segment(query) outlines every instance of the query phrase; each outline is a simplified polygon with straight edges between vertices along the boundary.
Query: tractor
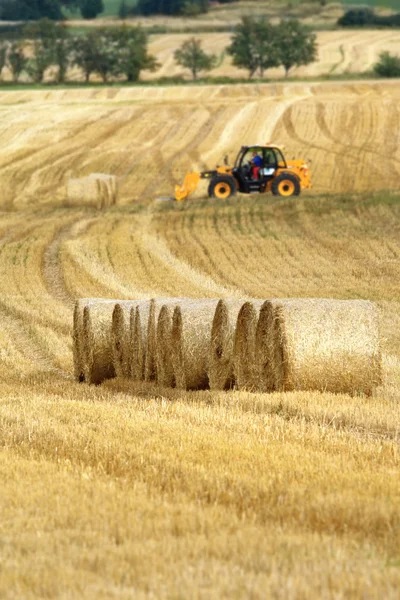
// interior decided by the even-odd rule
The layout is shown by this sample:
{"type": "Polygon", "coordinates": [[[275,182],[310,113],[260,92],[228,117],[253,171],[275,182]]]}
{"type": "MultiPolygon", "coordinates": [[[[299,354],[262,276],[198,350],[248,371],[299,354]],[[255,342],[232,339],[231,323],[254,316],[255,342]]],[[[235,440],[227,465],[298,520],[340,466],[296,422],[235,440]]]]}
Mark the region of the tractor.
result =
{"type": "Polygon", "coordinates": [[[305,161],[301,160],[286,161],[282,152],[282,147],[270,143],[263,145],[242,146],[237,156],[234,166],[230,167],[226,156],[224,166],[217,166],[214,170],[199,172],[187,172],[182,186],[175,185],[175,197],[176,201],[182,201],[195,191],[201,179],[209,179],[208,196],[220,199],[227,199],[233,196],[238,192],[248,194],[272,192],[272,194],[282,196],[298,196],[302,190],[311,187],[309,169],[305,161]]]}

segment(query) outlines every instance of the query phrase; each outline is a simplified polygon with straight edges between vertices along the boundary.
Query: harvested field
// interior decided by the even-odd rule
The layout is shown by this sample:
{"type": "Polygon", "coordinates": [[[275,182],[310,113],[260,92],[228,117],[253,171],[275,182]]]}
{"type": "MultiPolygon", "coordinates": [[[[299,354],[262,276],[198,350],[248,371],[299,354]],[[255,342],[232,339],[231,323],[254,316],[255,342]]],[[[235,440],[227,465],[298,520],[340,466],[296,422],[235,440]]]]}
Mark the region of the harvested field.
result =
{"type": "MultiPolygon", "coordinates": [[[[214,597],[397,598],[400,584],[399,506],[400,296],[400,194],[392,190],[372,193],[372,189],[398,186],[398,84],[379,83],[221,87],[173,90],[125,89],[1,93],[0,98],[2,212],[0,222],[0,514],[0,598],[51,598],[214,597]],[[377,302],[381,315],[382,382],[371,395],[309,391],[262,392],[170,389],[169,339],[176,299],[225,299],[218,320],[208,318],[209,327],[221,327],[206,363],[214,362],[216,387],[232,386],[235,325],[243,299],[310,298],[377,302]],[[343,195],[309,194],[295,199],[239,197],[223,202],[200,198],[180,205],[149,202],[159,191],[170,193],[176,169],[217,162],[224,151],[255,135],[260,118],[266,118],[265,130],[299,154],[314,156],[314,185],[343,195]],[[84,177],[93,171],[122,176],[118,204],[100,211],[92,206],[65,207],[65,178],[84,177]],[[128,331],[129,370],[138,372],[137,381],[115,378],[93,386],[74,378],[100,381],[111,374],[113,299],[136,302],[123,313],[123,327],[128,331]],[[161,359],[166,385],[144,380],[150,297],[161,298],[154,312],[155,334],[165,340],[162,356],[154,355],[156,370],[161,359]],[[74,315],[81,335],[72,338],[75,299],[84,297],[74,315]],[[92,353],[83,352],[85,338],[92,344],[92,353]],[[95,298],[109,299],[108,303],[88,303],[95,298]],[[347,151],[346,171],[340,160],[347,151]]],[[[293,349],[292,360],[304,370],[298,348],[293,349]]],[[[264,342],[263,331],[256,329],[254,343],[264,342]]],[[[252,350],[239,343],[240,357],[252,350]]],[[[191,328],[183,312],[181,325],[191,328]]]]}
{"type": "MultiPolygon", "coordinates": [[[[400,32],[395,29],[387,31],[383,30],[368,31],[362,30],[345,30],[317,32],[318,54],[318,59],[315,63],[294,69],[291,75],[298,77],[313,77],[321,75],[327,75],[347,73],[357,73],[371,70],[374,64],[378,60],[380,52],[387,51],[396,54],[400,54],[400,32]]],[[[161,66],[155,73],[143,73],[142,80],[149,80],[159,77],[177,76],[182,75],[188,76],[187,72],[174,61],[174,50],[193,34],[170,34],[166,35],[152,36],[149,45],[149,52],[155,56],[161,66]]],[[[231,58],[224,50],[230,45],[231,33],[202,33],[195,36],[202,40],[202,48],[210,53],[217,54],[219,61],[218,67],[212,71],[212,76],[247,77],[247,71],[239,69],[233,65],[231,58]]],[[[268,70],[267,74],[268,78],[284,77],[284,68],[268,70]]]]}
{"type": "MultiPolygon", "coordinates": [[[[298,157],[311,162],[312,193],[342,193],[397,188],[400,175],[399,112],[400,88],[395,82],[368,82],[338,83],[313,83],[160,88],[128,88],[0,92],[0,131],[3,143],[0,149],[0,181],[2,189],[1,207],[21,209],[32,204],[61,205],[67,203],[66,188],[69,179],[86,179],[92,173],[105,173],[117,178],[119,205],[126,205],[136,201],[147,202],[159,196],[170,196],[176,183],[181,183],[187,170],[210,168],[221,162],[227,153],[233,162],[241,144],[262,143],[272,140],[285,146],[287,158],[298,157]],[[22,102],[25,110],[17,109],[22,102]]],[[[202,181],[194,197],[206,195],[206,184],[202,181]]],[[[144,238],[143,247],[155,245],[154,239],[144,238]]],[[[167,255],[164,246],[158,241],[162,261],[167,255]]],[[[89,203],[82,192],[82,208],[89,203]]],[[[179,295],[188,295],[193,292],[184,288],[179,295]]]]}

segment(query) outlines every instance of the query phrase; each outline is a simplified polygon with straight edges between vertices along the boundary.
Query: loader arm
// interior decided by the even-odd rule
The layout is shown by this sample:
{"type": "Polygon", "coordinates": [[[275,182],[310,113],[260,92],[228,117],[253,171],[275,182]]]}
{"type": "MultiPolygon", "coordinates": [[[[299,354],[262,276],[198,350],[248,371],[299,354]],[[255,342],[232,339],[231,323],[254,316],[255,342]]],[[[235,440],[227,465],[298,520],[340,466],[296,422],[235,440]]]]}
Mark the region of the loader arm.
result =
{"type": "Polygon", "coordinates": [[[182,186],[178,185],[175,185],[175,200],[182,201],[186,199],[191,193],[195,191],[201,178],[202,178],[202,173],[198,172],[188,172],[186,175],[182,186]]]}

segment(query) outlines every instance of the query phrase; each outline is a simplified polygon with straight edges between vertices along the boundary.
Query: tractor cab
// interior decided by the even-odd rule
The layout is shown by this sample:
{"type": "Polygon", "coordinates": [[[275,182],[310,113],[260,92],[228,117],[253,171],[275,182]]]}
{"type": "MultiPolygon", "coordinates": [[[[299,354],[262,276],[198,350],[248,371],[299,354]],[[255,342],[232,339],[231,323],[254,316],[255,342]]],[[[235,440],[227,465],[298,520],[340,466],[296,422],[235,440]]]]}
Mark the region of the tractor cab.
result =
{"type": "Polygon", "coordinates": [[[239,188],[241,192],[248,193],[261,193],[265,191],[268,184],[274,177],[278,168],[286,168],[287,164],[280,149],[276,147],[260,146],[242,146],[235,161],[235,165],[232,171],[239,183],[239,188]]]}

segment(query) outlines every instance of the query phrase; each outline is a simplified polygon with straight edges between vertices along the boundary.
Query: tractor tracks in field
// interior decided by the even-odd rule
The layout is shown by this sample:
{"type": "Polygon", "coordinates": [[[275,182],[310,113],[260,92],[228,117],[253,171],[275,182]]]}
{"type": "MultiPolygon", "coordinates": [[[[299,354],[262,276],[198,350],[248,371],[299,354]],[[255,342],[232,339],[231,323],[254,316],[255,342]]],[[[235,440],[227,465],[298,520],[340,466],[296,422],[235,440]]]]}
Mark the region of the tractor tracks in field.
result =
{"type": "MultiPolygon", "coordinates": [[[[164,162],[157,176],[141,193],[141,199],[146,199],[153,194],[158,185],[165,180],[169,180],[173,179],[172,172],[173,165],[186,155],[190,157],[192,163],[200,163],[205,169],[205,166],[200,158],[197,148],[207,137],[210,133],[214,125],[223,114],[226,107],[222,105],[217,108],[214,112],[210,114],[206,122],[198,127],[188,143],[178,152],[172,155],[171,158],[164,162]]],[[[191,116],[187,120],[190,125],[191,116]]],[[[204,108],[208,110],[205,106],[204,108]]]]}
{"type": "Polygon", "coordinates": [[[39,366],[40,370],[57,370],[61,372],[61,370],[56,368],[54,364],[54,357],[42,347],[38,339],[35,338],[27,325],[26,320],[23,316],[18,314],[4,303],[0,300],[0,314],[3,330],[6,330],[11,336],[13,345],[17,351],[19,353],[33,363],[39,366]]]}
{"type": "Polygon", "coordinates": [[[45,285],[50,295],[55,299],[72,309],[75,299],[71,294],[66,283],[64,273],[61,262],[61,250],[63,243],[75,238],[89,227],[93,222],[97,220],[97,217],[83,219],[79,217],[66,224],[61,226],[56,232],[52,240],[47,246],[44,251],[42,261],[42,273],[45,285]]]}

